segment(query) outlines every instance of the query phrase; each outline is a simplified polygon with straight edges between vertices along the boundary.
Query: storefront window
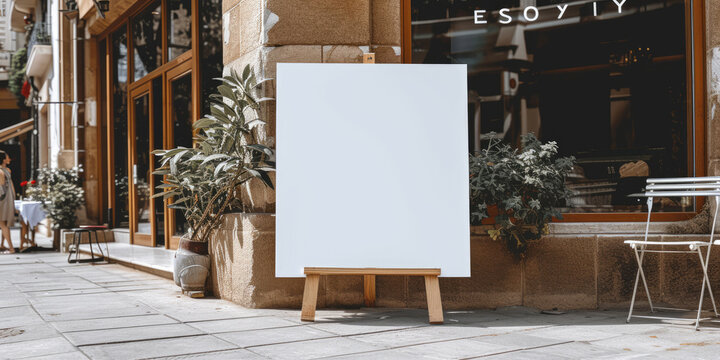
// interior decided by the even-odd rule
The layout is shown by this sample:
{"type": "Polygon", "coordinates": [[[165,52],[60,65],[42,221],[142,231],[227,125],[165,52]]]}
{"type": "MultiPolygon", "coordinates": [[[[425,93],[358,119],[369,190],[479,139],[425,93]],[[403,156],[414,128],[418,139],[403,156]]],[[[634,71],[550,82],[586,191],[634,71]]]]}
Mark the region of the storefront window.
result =
{"type": "Polygon", "coordinates": [[[134,18],[132,22],[134,60],[134,80],[138,80],[157,68],[162,64],[162,42],[161,19],[161,7],[159,2],[157,5],[153,5],[134,18]]]}
{"type": "MultiPolygon", "coordinates": [[[[648,177],[675,177],[692,175],[693,153],[692,117],[688,113],[688,69],[686,59],[687,41],[684,0],[649,0],[638,2],[588,1],[584,2],[499,0],[412,0],[412,63],[459,63],[468,65],[470,152],[481,150],[491,135],[517,145],[522,134],[533,132],[543,141],[557,141],[561,154],[576,156],[578,165],[568,179],[573,195],[565,210],[573,213],[618,212],[643,212],[643,201],[626,195],[641,191],[648,177]]],[[[664,212],[694,211],[694,203],[689,199],[663,199],[654,209],[664,212]]]]}
{"type": "MultiPolygon", "coordinates": [[[[171,82],[172,103],[171,116],[173,131],[173,147],[183,146],[184,147],[193,147],[192,135],[193,137],[192,125],[193,121],[192,104],[190,97],[192,86],[192,80],[191,73],[189,73],[171,82]]],[[[180,236],[186,233],[188,229],[188,225],[183,215],[183,211],[175,210],[175,224],[174,235],[180,236]]]]}
{"type": "Polygon", "coordinates": [[[124,28],[113,33],[111,37],[112,41],[113,91],[113,111],[112,126],[113,138],[114,178],[114,223],[116,227],[129,227],[128,188],[128,175],[127,168],[128,164],[127,91],[128,61],[127,52],[127,35],[124,28]]]}
{"type": "Polygon", "coordinates": [[[192,38],[191,27],[192,21],[191,4],[191,0],[168,0],[167,3],[169,8],[167,13],[169,18],[166,22],[168,27],[167,31],[168,37],[168,60],[171,60],[191,49],[191,42],[192,38]]]}
{"type": "Polygon", "coordinates": [[[210,109],[209,95],[216,92],[217,85],[217,80],[214,79],[222,76],[223,65],[222,56],[222,4],[220,0],[199,0],[200,36],[200,52],[202,68],[200,73],[201,81],[201,97],[203,114],[209,113],[210,109]]]}
{"type": "MultiPolygon", "coordinates": [[[[165,143],[166,135],[164,129],[163,104],[164,97],[163,90],[163,84],[162,77],[157,77],[152,81],[153,109],[152,123],[153,129],[153,141],[152,150],[158,150],[165,149],[165,143]]],[[[160,246],[164,245],[165,233],[164,200],[160,197],[153,199],[154,205],[154,214],[156,241],[156,246],[160,246]]],[[[159,175],[149,175],[153,177],[153,186],[157,186],[162,183],[163,176],[159,175]]],[[[159,157],[151,155],[151,161],[155,162],[153,166],[153,171],[161,166],[159,157]]]]}
{"type": "Polygon", "coordinates": [[[115,226],[133,228],[130,232],[131,241],[137,244],[175,248],[180,236],[187,232],[187,224],[180,211],[166,211],[166,203],[162,197],[152,198],[164,178],[160,175],[153,175],[152,171],[159,166],[151,151],[178,146],[193,147],[193,124],[200,112],[209,113],[208,97],[216,91],[218,83],[214,78],[222,76],[222,29],[221,16],[222,2],[218,0],[167,0],[150,2],[144,9],[131,10],[127,15],[127,22],[115,25],[119,29],[98,40],[98,45],[106,41],[108,49],[99,48],[100,54],[111,54],[113,63],[112,89],[114,94],[100,105],[112,107],[113,118],[107,120],[113,131],[109,133],[107,152],[114,157],[115,181],[107,184],[107,191],[114,191],[115,226]],[[193,49],[193,35],[198,39],[199,49],[193,49]],[[133,53],[129,59],[127,44],[133,53]],[[200,25],[194,28],[193,21],[200,25]],[[131,35],[128,42],[128,27],[131,35]]]}

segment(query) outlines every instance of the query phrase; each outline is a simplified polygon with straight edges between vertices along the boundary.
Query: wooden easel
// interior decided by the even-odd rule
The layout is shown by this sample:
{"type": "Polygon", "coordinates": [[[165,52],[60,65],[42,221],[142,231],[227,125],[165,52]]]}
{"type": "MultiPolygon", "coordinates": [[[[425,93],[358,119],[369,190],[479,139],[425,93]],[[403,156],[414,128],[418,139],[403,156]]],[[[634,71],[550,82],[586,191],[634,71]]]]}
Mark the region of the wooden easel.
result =
{"type": "MultiPolygon", "coordinates": [[[[377,268],[331,268],[307,267],[303,269],[306,276],[301,315],[301,321],[314,321],[320,277],[322,275],[364,275],[364,301],[366,307],[373,307],[375,303],[376,291],[375,279],[377,275],[423,276],[425,280],[429,317],[429,323],[434,324],[440,324],[444,323],[438,277],[441,273],[441,269],[399,269],[377,268]]],[[[375,53],[364,53],[363,58],[363,63],[370,64],[375,64],[375,53]]]]}
{"type": "Polygon", "coordinates": [[[306,276],[302,307],[301,318],[302,321],[314,321],[319,283],[320,275],[364,275],[364,293],[366,306],[370,306],[374,305],[375,299],[375,275],[384,275],[423,276],[425,280],[429,317],[430,324],[441,324],[444,322],[438,276],[442,273],[440,269],[399,269],[377,268],[329,268],[307,267],[303,269],[306,276]]]}

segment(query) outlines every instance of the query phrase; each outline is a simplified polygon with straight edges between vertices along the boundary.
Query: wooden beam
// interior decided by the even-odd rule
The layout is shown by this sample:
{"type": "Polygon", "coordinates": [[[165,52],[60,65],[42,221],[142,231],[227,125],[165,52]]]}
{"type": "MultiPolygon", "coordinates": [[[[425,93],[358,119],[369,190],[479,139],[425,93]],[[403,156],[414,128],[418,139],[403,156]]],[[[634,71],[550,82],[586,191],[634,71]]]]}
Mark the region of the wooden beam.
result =
{"type": "Polygon", "coordinates": [[[426,276],[438,276],[442,273],[440,269],[418,269],[386,268],[338,268],[316,267],[306,267],[304,271],[306,275],[380,275],[403,275],[426,276]]]}

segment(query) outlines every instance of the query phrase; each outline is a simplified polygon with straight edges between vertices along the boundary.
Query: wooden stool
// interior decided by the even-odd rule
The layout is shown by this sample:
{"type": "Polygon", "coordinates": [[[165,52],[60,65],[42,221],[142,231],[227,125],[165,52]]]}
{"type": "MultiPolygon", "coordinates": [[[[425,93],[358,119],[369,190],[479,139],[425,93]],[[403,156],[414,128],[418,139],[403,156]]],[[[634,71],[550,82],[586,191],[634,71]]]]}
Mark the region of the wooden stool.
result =
{"type": "Polygon", "coordinates": [[[73,233],[73,242],[69,248],[68,263],[76,263],[95,262],[104,261],[104,255],[98,239],[97,232],[99,230],[103,232],[103,238],[109,257],[109,249],[108,249],[104,231],[108,227],[100,225],[83,225],[78,228],[72,229],[73,233]],[[79,248],[83,233],[88,233],[88,239],[91,257],[90,259],[78,259],[80,250],[79,248]],[[99,257],[95,257],[92,243],[93,233],[95,236],[95,242],[97,245],[100,252],[99,257]],[[75,253],[75,259],[71,261],[71,257],[73,252],[75,253]]]}

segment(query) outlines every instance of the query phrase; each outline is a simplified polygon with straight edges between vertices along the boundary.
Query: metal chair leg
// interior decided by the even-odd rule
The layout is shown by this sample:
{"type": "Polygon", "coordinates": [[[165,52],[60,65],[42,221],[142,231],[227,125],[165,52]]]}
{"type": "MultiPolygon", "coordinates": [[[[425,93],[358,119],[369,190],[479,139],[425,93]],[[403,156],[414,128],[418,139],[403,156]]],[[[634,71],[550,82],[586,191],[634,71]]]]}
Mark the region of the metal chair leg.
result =
{"type": "Polygon", "coordinates": [[[87,231],[88,237],[88,242],[90,250],[91,256],[91,261],[94,261],[95,259],[95,255],[93,249],[92,243],[92,239],[91,232],[89,231],[87,231]]]}
{"type": "MultiPolygon", "coordinates": [[[[703,258],[702,253],[700,248],[698,248],[698,253],[700,258],[700,262],[703,272],[703,288],[701,292],[704,291],[706,285],[707,285],[708,293],[709,294],[715,315],[718,316],[718,313],[710,283],[707,271],[707,267],[708,265],[703,258]]],[[[702,307],[702,297],[701,300],[699,311],[700,314],[702,307]]],[[[699,320],[699,314],[698,317],[699,320]]]]}
{"type": "Polygon", "coordinates": [[[95,238],[95,242],[98,247],[98,249],[100,253],[101,259],[104,259],[104,254],[101,247],[99,243],[97,232],[97,230],[94,231],[95,238]]]}
{"type": "Polygon", "coordinates": [[[652,302],[647,282],[642,269],[642,261],[643,263],[645,253],[638,254],[638,250],[639,249],[635,248],[635,253],[638,264],[638,270],[636,275],[636,279],[631,302],[630,310],[626,322],[629,323],[631,319],[637,293],[637,290],[640,279],[642,278],[643,283],[651,310],[651,312],[654,312],[654,308],[652,302]]]}
{"type": "Polygon", "coordinates": [[[79,234],[76,232],[74,232],[75,254],[75,261],[76,263],[79,262],[79,248],[81,240],[81,234],[79,234]]]}
{"type": "Polygon", "coordinates": [[[634,287],[633,294],[631,301],[629,313],[627,318],[626,323],[629,323],[631,319],[635,301],[639,280],[640,274],[639,269],[636,274],[636,279],[634,287]]]}
{"type": "Polygon", "coordinates": [[[67,260],[69,264],[71,261],[71,257],[73,253],[71,247],[74,246],[75,242],[75,233],[73,233],[73,237],[72,244],[71,243],[69,247],[68,245],[68,258],[67,260]]]}

